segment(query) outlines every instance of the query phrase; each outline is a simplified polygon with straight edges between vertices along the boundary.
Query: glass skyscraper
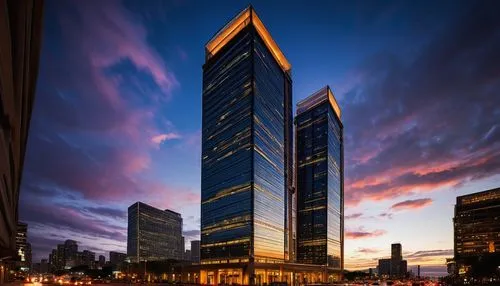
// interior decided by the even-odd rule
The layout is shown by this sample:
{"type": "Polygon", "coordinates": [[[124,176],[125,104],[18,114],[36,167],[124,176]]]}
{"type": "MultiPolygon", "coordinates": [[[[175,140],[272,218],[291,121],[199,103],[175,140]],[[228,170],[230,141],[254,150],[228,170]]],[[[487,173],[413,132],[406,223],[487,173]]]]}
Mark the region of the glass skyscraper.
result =
{"type": "Polygon", "coordinates": [[[303,263],[324,265],[337,269],[343,269],[343,197],[343,174],[343,127],[340,116],[341,112],[339,107],[330,88],[326,86],[297,104],[296,129],[297,215],[297,261],[303,263]]]}
{"type": "Polygon", "coordinates": [[[287,195],[291,188],[291,139],[292,123],[290,66],[253,10],[250,6],[230,22],[206,45],[206,62],[203,67],[203,116],[202,147],[202,196],[201,219],[201,263],[215,263],[227,261],[247,261],[251,259],[263,262],[281,262],[285,260],[285,247],[287,231],[287,195]]]}
{"type": "Polygon", "coordinates": [[[128,208],[128,225],[127,248],[127,255],[132,262],[149,261],[172,259],[182,260],[184,254],[182,244],[182,218],[180,214],[169,210],[161,210],[153,207],[141,202],[136,202],[128,208]]]}
{"type": "Polygon", "coordinates": [[[330,265],[296,264],[296,196],[294,188],[292,93],[291,66],[251,6],[237,15],[217,33],[205,46],[205,63],[203,67],[203,85],[201,211],[200,282],[209,285],[226,284],[261,285],[277,282],[296,283],[311,283],[338,280],[341,274],[341,213],[342,184],[341,157],[341,144],[341,124],[339,119],[332,122],[337,128],[332,127],[331,144],[332,168],[328,182],[332,185],[328,210],[332,212],[328,235],[328,254],[331,261],[330,265]]]}

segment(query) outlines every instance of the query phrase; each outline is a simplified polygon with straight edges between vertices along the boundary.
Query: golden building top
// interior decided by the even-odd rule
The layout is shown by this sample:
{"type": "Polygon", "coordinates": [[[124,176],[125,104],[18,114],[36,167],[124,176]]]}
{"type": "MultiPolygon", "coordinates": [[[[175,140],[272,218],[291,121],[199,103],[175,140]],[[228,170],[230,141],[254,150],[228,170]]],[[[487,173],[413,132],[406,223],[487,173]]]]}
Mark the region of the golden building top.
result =
{"type": "Polygon", "coordinates": [[[271,36],[251,5],[249,7],[242,11],[219,31],[206,45],[206,59],[208,60],[216,54],[232,39],[243,29],[249,25],[253,25],[269,50],[280,66],[285,72],[290,73],[291,69],[291,65],[290,64],[278,46],[271,36]]]}
{"type": "Polygon", "coordinates": [[[311,95],[297,103],[297,115],[311,109],[320,104],[326,101],[328,101],[330,105],[333,109],[337,115],[340,120],[341,118],[341,110],[337,102],[333,93],[328,85],[327,85],[311,95]]]}

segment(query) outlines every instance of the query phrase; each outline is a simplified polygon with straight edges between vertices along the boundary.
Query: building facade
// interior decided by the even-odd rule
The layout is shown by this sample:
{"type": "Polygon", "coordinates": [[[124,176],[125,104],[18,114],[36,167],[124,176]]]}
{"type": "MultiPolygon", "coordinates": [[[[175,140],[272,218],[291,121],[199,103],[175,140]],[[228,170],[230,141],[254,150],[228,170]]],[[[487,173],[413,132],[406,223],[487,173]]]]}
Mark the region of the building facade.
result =
{"type": "Polygon", "coordinates": [[[0,187],[0,284],[8,280],[8,275],[13,266],[17,256],[16,249],[16,239],[18,216],[18,205],[22,171],[31,116],[35,93],[39,62],[39,56],[41,47],[42,31],[43,0],[27,0],[23,1],[9,0],[0,0],[0,122],[0,172],[3,182],[0,187]]]}
{"type": "Polygon", "coordinates": [[[114,265],[121,265],[126,259],[127,258],[127,254],[113,251],[110,251],[109,254],[109,259],[111,264],[114,265]]]}
{"type": "Polygon", "coordinates": [[[200,240],[192,240],[191,242],[190,259],[192,262],[199,263],[200,261],[200,240]]]}
{"type": "Polygon", "coordinates": [[[127,249],[127,256],[130,258],[131,262],[150,261],[171,259],[182,260],[184,254],[182,250],[182,218],[180,214],[169,210],[161,210],[148,205],[141,202],[137,202],[128,208],[128,226],[127,249]]]}
{"type": "Polygon", "coordinates": [[[340,109],[330,88],[326,86],[297,104],[296,129],[297,210],[297,261],[303,263],[325,265],[339,270],[343,269],[343,197],[343,174],[343,127],[340,117],[340,109]]]}
{"type": "Polygon", "coordinates": [[[486,273],[496,271],[500,264],[500,188],[485,191],[457,197],[455,208],[454,225],[454,251],[457,274],[467,274],[471,269],[475,272],[480,269],[486,273]]]}

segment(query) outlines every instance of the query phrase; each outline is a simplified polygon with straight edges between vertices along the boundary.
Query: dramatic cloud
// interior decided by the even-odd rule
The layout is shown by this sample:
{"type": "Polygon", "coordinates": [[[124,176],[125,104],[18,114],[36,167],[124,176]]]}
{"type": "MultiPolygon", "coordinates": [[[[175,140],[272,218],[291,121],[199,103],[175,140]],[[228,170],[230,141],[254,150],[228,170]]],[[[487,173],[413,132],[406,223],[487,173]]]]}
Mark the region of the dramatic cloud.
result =
{"type": "Polygon", "coordinates": [[[90,248],[94,244],[107,245],[112,249],[123,245],[126,238],[126,207],[136,201],[154,202],[159,207],[172,207],[173,203],[186,206],[200,201],[198,192],[188,187],[168,185],[162,176],[153,176],[150,167],[154,162],[158,144],[165,140],[180,138],[173,125],[160,110],[168,104],[173,92],[179,83],[164,59],[148,41],[148,34],[145,25],[119,1],[105,1],[99,4],[89,1],[47,2],[46,21],[36,99],[31,125],[22,184],[20,218],[30,224],[35,260],[47,254],[48,242],[52,243],[54,233],[44,233],[44,229],[60,230],[61,236],[55,240],[83,237],[90,248]]]}
{"type": "Polygon", "coordinates": [[[386,232],[385,230],[384,230],[364,231],[366,230],[360,229],[359,230],[353,231],[346,231],[345,233],[345,237],[351,239],[359,239],[375,237],[381,236],[387,233],[386,232]]]}
{"type": "Polygon", "coordinates": [[[346,220],[355,219],[359,218],[364,214],[360,213],[352,213],[354,214],[346,215],[345,218],[346,220]]]}
{"type": "Polygon", "coordinates": [[[453,21],[411,57],[402,57],[388,52],[375,55],[353,72],[342,101],[346,135],[346,204],[354,205],[363,200],[379,201],[418,192],[428,192],[447,187],[452,187],[492,176],[500,173],[500,131],[497,126],[500,119],[500,98],[497,93],[500,88],[500,57],[495,56],[500,48],[500,20],[489,5],[493,2],[477,2],[461,16],[453,21]]]}

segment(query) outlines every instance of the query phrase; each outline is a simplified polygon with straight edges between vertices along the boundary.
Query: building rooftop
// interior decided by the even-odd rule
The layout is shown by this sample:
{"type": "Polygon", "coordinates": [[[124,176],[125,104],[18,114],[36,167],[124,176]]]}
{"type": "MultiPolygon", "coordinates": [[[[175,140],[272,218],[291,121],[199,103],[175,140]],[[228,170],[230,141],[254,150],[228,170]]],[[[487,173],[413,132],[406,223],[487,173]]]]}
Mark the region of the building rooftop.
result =
{"type": "Polygon", "coordinates": [[[291,66],[280,49],[271,36],[256,13],[252,6],[249,6],[241,12],[228,23],[212,37],[205,47],[207,60],[214,56],[219,51],[242,30],[249,25],[253,25],[257,32],[280,66],[285,72],[290,73],[291,71],[291,66]]]}
{"type": "Polygon", "coordinates": [[[337,115],[340,120],[341,118],[341,110],[335,98],[333,93],[328,85],[327,85],[311,95],[297,103],[297,114],[300,114],[313,108],[327,101],[328,101],[333,109],[337,115]]]}
{"type": "Polygon", "coordinates": [[[491,200],[500,200],[500,188],[494,188],[496,189],[492,189],[484,191],[474,193],[460,196],[457,197],[457,206],[458,204],[462,205],[466,205],[478,203],[491,200]]]}

